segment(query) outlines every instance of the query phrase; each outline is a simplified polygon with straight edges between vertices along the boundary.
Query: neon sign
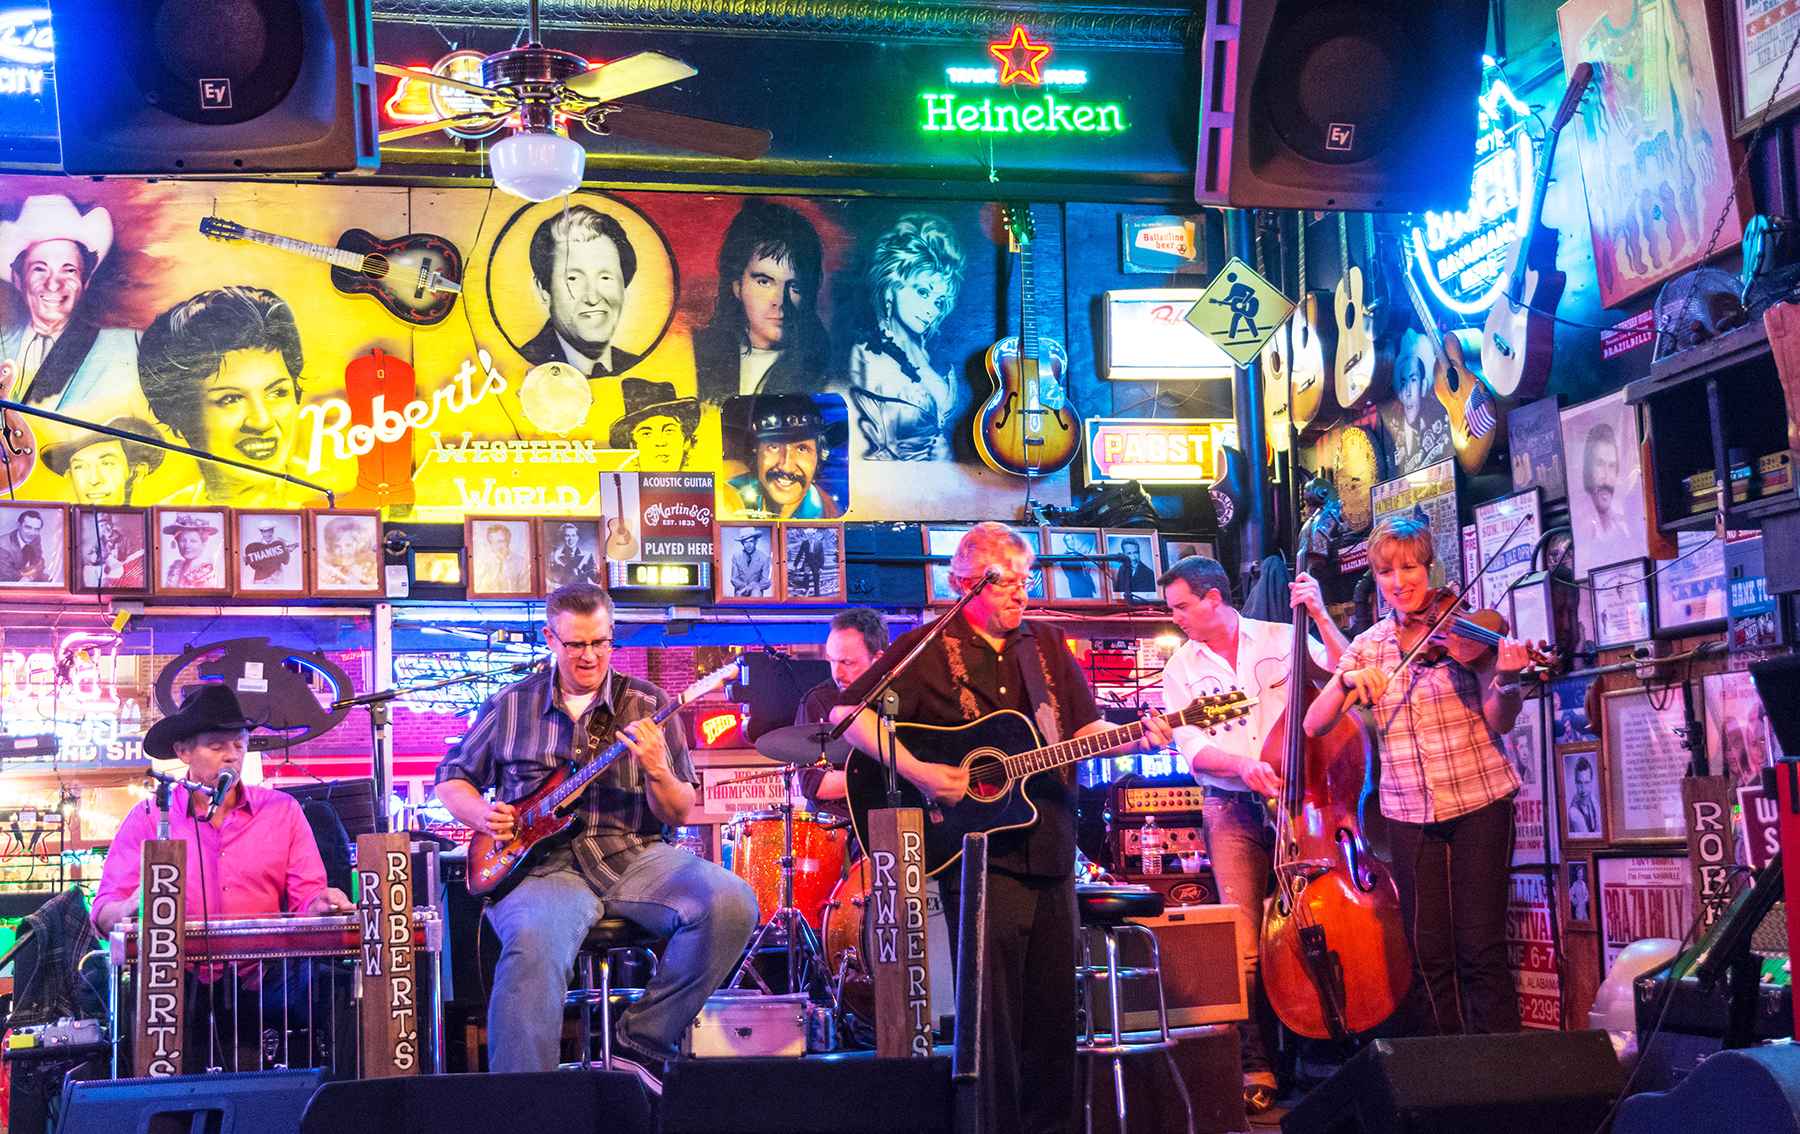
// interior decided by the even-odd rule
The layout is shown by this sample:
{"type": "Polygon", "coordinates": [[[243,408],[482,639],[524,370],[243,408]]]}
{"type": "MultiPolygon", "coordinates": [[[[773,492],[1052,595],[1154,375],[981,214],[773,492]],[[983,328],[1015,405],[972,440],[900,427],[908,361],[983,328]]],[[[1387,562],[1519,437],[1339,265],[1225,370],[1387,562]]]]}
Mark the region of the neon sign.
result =
{"type": "Polygon", "coordinates": [[[999,65],[946,65],[943,79],[952,90],[923,90],[918,96],[924,105],[919,129],[929,133],[968,134],[1116,134],[1128,129],[1121,104],[1072,101],[1065,94],[1085,88],[1090,78],[1085,67],[1044,67],[1053,50],[1048,43],[1033,42],[1024,27],[1015,24],[1008,39],[988,43],[987,52],[999,65]],[[954,88],[987,87],[1013,92],[1015,99],[967,98],[954,88]],[[1033,98],[1023,94],[1021,88],[1057,88],[1033,98]]]}
{"type": "Polygon", "coordinates": [[[21,95],[38,96],[43,93],[47,69],[53,62],[53,36],[48,7],[8,9],[0,12],[0,95],[21,95]]]}
{"type": "MultiPolygon", "coordinates": [[[[392,94],[384,104],[384,112],[395,123],[417,124],[490,110],[491,103],[476,94],[451,87],[419,81],[402,76],[392,94]]],[[[428,67],[414,68],[476,85],[483,84],[482,64],[485,54],[469,49],[459,49],[446,54],[428,67]]],[[[504,116],[494,116],[490,124],[445,128],[444,132],[456,138],[473,140],[491,135],[504,126],[504,116]]]]}
{"type": "Polygon", "coordinates": [[[1134,480],[1147,483],[1205,483],[1217,479],[1223,469],[1221,448],[1231,440],[1232,422],[1215,419],[1148,419],[1092,417],[1085,419],[1089,483],[1134,480]]]}
{"type": "Polygon", "coordinates": [[[1479,130],[1470,198],[1467,208],[1451,213],[1427,212],[1409,235],[1414,266],[1436,302],[1461,315],[1476,315],[1490,308],[1504,285],[1506,254],[1521,232],[1535,177],[1535,145],[1525,128],[1532,111],[1515,96],[1488,57],[1487,80],[1478,102],[1479,130]]]}

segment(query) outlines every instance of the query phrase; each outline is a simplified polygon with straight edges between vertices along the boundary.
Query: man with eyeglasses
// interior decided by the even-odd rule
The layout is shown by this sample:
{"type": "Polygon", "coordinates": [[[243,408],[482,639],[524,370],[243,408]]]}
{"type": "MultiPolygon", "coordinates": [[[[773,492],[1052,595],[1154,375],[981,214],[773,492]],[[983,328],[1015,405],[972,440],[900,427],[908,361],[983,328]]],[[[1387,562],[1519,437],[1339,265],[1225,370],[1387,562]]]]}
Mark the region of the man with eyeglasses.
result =
{"type": "Polygon", "coordinates": [[[495,787],[497,800],[516,800],[530,793],[560,765],[587,763],[617,739],[628,748],[581,795],[575,837],[557,845],[487,912],[502,944],[489,1007],[490,1068],[502,1072],[555,1070],[559,1062],[564,1000],[580,944],[599,916],[623,917],[668,940],[661,963],[641,998],[614,1022],[614,1065],[635,1073],[653,1093],[660,1093],[662,1068],[701,1006],[735,965],[756,921],[757,902],[747,882],[667,841],[667,829],[684,823],[695,803],[697,780],[679,728],[648,720],[670,697],[649,682],[612,670],[612,603],[604,589],[582,581],[556,589],[547,598],[545,636],[555,664],[498,692],[483,705],[466,737],[445,756],[436,773],[438,798],[462,823],[504,841],[515,834],[517,810],[482,794],[495,787]]]}
{"type": "MultiPolygon", "coordinates": [[[[1068,1131],[1073,1127],[1076,1023],[1075,788],[1072,767],[1033,776],[1025,788],[1041,817],[1026,830],[993,834],[990,839],[986,965],[993,996],[987,1003],[982,1101],[989,1129],[1027,1132],[1068,1131]]],[[[975,525],[959,542],[950,565],[951,586],[962,593],[995,568],[999,574],[965,606],[960,616],[891,687],[899,698],[898,720],[919,724],[956,725],[1007,708],[1031,717],[1047,742],[1091,735],[1107,728],[1080,667],[1056,627],[1022,621],[1034,555],[1022,538],[1005,525],[990,521],[975,525]]],[[[921,762],[900,744],[897,771],[934,802],[947,807],[962,800],[970,786],[967,768],[921,762]]],[[[840,721],[925,633],[923,627],[895,640],[864,674],[841,693],[831,717],[840,721]]],[[[938,875],[952,943],[956,942],[961,899],[959,866],[938,875]]],[[[861,754],[876,755],[877,721],[866,709],[844,734],[861,754]]],[[[1171,742],[1166,725],[1147,719],[1145,745],[1154,749],[1171,742]]]]}

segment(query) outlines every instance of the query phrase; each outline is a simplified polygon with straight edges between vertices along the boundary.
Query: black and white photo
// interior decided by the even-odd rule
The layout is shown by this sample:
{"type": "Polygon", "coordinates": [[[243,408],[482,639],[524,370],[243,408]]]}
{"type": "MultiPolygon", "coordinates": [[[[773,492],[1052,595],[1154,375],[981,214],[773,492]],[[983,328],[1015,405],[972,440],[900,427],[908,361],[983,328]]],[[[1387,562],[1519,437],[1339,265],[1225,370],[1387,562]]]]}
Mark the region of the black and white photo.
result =
{"type": "Polygon", "coordinates": [[[781,599],[776,525],[769,523],[731,523],[720,525],[718,543],[722,569],[717,574],[717,601],[722,603],[745,602],[773,603],[781,599]]]}
{"type": "Polygon", "coordinates": [[[304,548],[305,514],[298,512],[266,511],[243,511],[235,513],[237,560],[236,592],[241,595],[296,595],[305,593],[306,578],[304,548]]]}
{"type": "Polygon", "coordinates": [[[470,597],[525,597],[536,593],[531,519],[509,517],[466,517],[465,522],[465,537],[470,566],[467,592],[470,597]]]}
{"type": "Polygon", "coordinates": [[[601,526],[598,520],[590,520],[545,518],[538,521],[538,556],[543,569],[545,592],[571,583],[582,582],[604,585],[600,572],[601,552],[601,526]]]}
{"type": "Polygon", "coordinates": [[[1594,568],[1647,555],[1646,510],[1644,500],[1636,408],[1628,404],[1623,390],[1564,410],[1561,417],[1561,433],[1568,464],[1568,500],[1575,547],[1575,574],[1585,578],[1594,568]]]}
{"type": "Polygon", "coordinates": [[[138,593],[148,588],[151,555],[148,540],[148,511],[124,508],[76,508],[72,513],[76,570],[75,574],[76,590],[101,593],[138,593]]]}
{"type": "Polygon", "coordinates": [[[153,525],[158,535],[155,560],[155,588],[158,593],[185,594],[225,594],[231,589],[228,547],[230,514],[224,509],[178,508],[158,508],[155,512],[153,525]]]}
{"type": "Polygon", "coordinates": [[[1104,536],[1112,594],[1115,601],[1133,603],[1150,603],[1158,601],[1159,594],[1156,581],[1161,569],[1158,557],[1158,533],[1152,530],[1141,531],[1105,531],[1104,536]]]}
{"type": "Polygon", "coordinates": [[[1050,601],[1061,606],[1100,605],[1107,601],[1108,574],[1100,557],[1100,534],[1097,529],[1049,527],[1044,530],[1046,556],[1065,560],[1046,565],[1044,573],[1047,580],[1050,601]]]}
{"type": "Polygon", "coordinates": [[[783,546],[784,600],[791,603],[842,603],[845,598],[843,527],[840,522],[789,522],[780,525],[783,546]]]}

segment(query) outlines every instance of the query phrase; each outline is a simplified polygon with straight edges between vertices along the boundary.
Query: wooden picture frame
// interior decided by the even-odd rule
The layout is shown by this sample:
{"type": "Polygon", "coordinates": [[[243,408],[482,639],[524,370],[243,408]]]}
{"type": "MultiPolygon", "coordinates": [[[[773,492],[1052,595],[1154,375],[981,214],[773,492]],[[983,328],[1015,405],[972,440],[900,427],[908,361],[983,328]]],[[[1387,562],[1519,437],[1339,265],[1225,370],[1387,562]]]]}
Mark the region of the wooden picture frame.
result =
{"type": "Polygon", "coordinates": [[[1596,623],[1596,646],[1602,649],[1626,646],[1649,640],[1657,633],[1651,592],[1648,559],[1632,558],[1620,562],[1594,567],[1588,580],[1594,594],[1596,623]]]}
{"type": "Polygon", "coordinates": [[[153,549],[150,545],[150,512],[136,508],[77,506],[70,511],[69,561],[71,592],[106,595],[139,595],[148,593],[152,571],[153,549]]]}
{"type": "Polygon", "coordinates": [[[1684,697],[1678,684],[1659,689],[1654,697],[1648,686],[1603,693],[1603,744],[1607,757],[1607,803],[1609,840],[1615,844],[1658,843],[1681,840],[1686,836],[1680,786],[1690,759],[1679,732],[1686,727],[1684,697]]]}
{"type": "Polygon", "coordinates": [[[68,505],[9,501],[0,505],[0,575],[0,593],[15,595],[69,594],[71,570],[70,514],[68,505]],[[29,533],[18,537],[21,526],[29,533]]]}
{"type": "Polygon", "coordinates": [[[840,521],[804,521],[786,520],[779,524],[782,566],[781,594],[783,603],[806,605],[844,605],[847,587],[845,575],[844,524],[840,521]]]}
{"type": "Polygon", "coordinates": [[[1152,529],[1102,529],[1103,544],[1107,558],[1106,569],[1112,601],[1137,606],[1159,605],[1161,601],[1160,591],[1155,582],[1162,572],[1159,533],[1152,529]],[[1146,589],[1121,586],[1128,572],[1135,577],[1138,584],[1148,584],[1146,589]],[[1137,563],[1132,564],[1130,549],[1133,545],[1138,550],[1137,563]]]}
{"type": "Polygon", "coordinates": [[[221,508],[158,507],[154,510],[151,535],[156,541],[154,592],[158,594],[177,595],[226,595],[231,593],[231,574],[234,563],[231,544],[231,517],[228,510],[221,508]],[[183,537],[190,532],[199,542],[183,537]]]}
{"type": "Polygon", "coordinates": [[[1052,527],[1043,528],[1044,554],[1053,560],[1062,556],[1082,556],[1092,561],[1084,565],[1080,561],[1047,563],[1044,570],[1050,605],[1062,607],[1090,607],[1107,605],[1110,600],[1110,574],[1101,560],[1102,548],[1100,529],[1087,527],[1052,527]]]}
{"type": "Polygon", "coordinates": [[[1595,926],[1598,931],[1601,973],[1607,972],[1618,955],[1634,941],[1654,936],[1684,941],[1691,929],[1695,909],[1690,866],[1685,852],[1652,853],[1627,851],[1596,853],[1593,857],[1593,887],[1595,898],[1595,926]],[[1608,910],[1628,912],[1631,922],[1617,925],[1609,920],[1608,910]]]}
{"type": "Polygon", "coordinates": [[[604,587],[606,583],[603,528],[601,519],[563,516],[537,518],[533,533],[539,574],[544,594],[576,582],[585,582],[604,587]],[[574,527],[576,539],[572,548],[568,543],[567,530],[574,527]]]}
{"type": "Polygon", "coordinates": [[[246,510],[233,512],[234,546],[233,593],[239,597],[297,597],[307,595],[310,570],[310,523],[306,512],[295,510],[246,510]]]}
{"type": "Polygon", "coordinates": [[[973,523],[960,522],[956,523],[925,523],[921,525],[921,536],[924,556],[943,556],[943,563],[927,563],[924,569],[928,605],[952,605],[958,596],[949,583],[949,559],[962,537],[973,527],[973,523]]]}
{"type": "Polygon", "coordinates": [[[782,599],[785,560],[782,556],[777,524],[773,521],[720,521],[717,526],[718,538],[715,544],[719,558],[714,572],[715,602],[720,605],[751,605],[779,603],[782,599]],[[751,533],[757,537],[753,556],[741,565],[737,559],[745,551],[744,541],[751,533]],[[746,588],[741,584],[760,582],[766,574],[766,589],[746,588]]]}
{"type": "Polygon", "coordinates": [[[463,520],[466,555],[465,593],[469,599],[519,599],[536,597],[540,594],[535,521],[529,517],[498,515],[470,515],[463,520]]]}
{"type": "Polygon", "coordinates": [[[1800,106],[1800,69],[1790,66],[1780,88],[1775,90],[1774,84],[1793,34],[1787,19],[1777,19],[1755,34],[1757,42],[1753,45],[1747,36],[1746,0],[1721,0],[1726,78],[1725,110],[1732,135],[1740,140],[1753,132],[1760,121],[1773,122],[1800,106]],[[1763,57],[1752,75],[1745,62],[1753,48],[1760,50],[1766,41],[1775,51],[1763,57]]]}
{"type": "Polygon", "coordinates": [[[1571,856],[1560,865],[1558,883],[1558,912],[1565,930],[1594,930],[1597,926],[1596,912],[1598,895],[1594,880],[1593,859],[1587,855],[1571,856]]]}
{"type": "Polygon", "coordinates": [[[375,510],[334,509],[309,513],[310,566],[309,575],[310,592],[314,597],[335,598],[384,597],[381,515],[375,510]]]}
{"type": "Polygon", "coordinates": [[[1579,846],[1598,847],[1607,843],[1608,822],[1607,807],[1609,800],[1604,781],[1605,771],[1598,747],[1558,748],[1556,755],[1559,845],[1567,851],[1579,846]]]}

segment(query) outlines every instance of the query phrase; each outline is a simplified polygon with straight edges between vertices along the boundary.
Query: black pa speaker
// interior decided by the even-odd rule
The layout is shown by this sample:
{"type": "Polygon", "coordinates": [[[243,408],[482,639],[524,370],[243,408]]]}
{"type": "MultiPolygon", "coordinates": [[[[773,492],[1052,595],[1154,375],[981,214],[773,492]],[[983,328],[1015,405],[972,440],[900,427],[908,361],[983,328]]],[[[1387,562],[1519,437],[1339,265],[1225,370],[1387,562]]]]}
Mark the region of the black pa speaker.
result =
{"type": "Polygon", "coordinates": [[[1195,198],[1202,204],[1243,207],[1410,212],[1466,206],[1473,169],[1487,2],[1478,0],[1206,0],[1195,198]]]}
{"type": "Polygon", "coordinates": [[[665,1081],[661,1105],[660,1134],[950,1134],[952,1127],[952,1095],[949,1058],[889,1059],[854,1056],[828,1059],[699,1059],[676,1062],[665,1081]]]}
{"type": "Polygon", "coordinates": [[[349,1131],[378,1131],[382,1134],[434,1134],[481,1125],[510,1131],[551,1132],[606,1131],[610,1134],[655,1134],[649,1102],[641,1082],[629,1072],[557,1071],[553,1072],[434,1075],[331,1082],[320,1089],[305,1110],[299,1128],[302,1134],[342,1134],[349,1131]]]}
{"type": "Polygon", "coordinates": [[[323,1069],[249,1072],[225,1075],[201,1075],[70,1082],[65,1088],[58,1134],[105,1134],[204,1131],[208,1134],[298,1134],[303,1111],[324,1080],[323,1069]]]}
{"type": "Polygon", "coordinates": [[[163,174],[234,172],[325,172],[378,167],[379,161],[370,0],[54,0],[51,7],[56,48],[55,79],[64,171],[73,174],[163,174]]]}
{"type": "Polygon", "coordinates": [[[1600,1128],[1625,1081],[1606,1032],[1538,1032],[1497,1035],[1427,1037],[1378,1040],[1368,1045],[1282,1119],[1282,1134],[1551,1134],[1591,1134],[1600,1128]]]}

